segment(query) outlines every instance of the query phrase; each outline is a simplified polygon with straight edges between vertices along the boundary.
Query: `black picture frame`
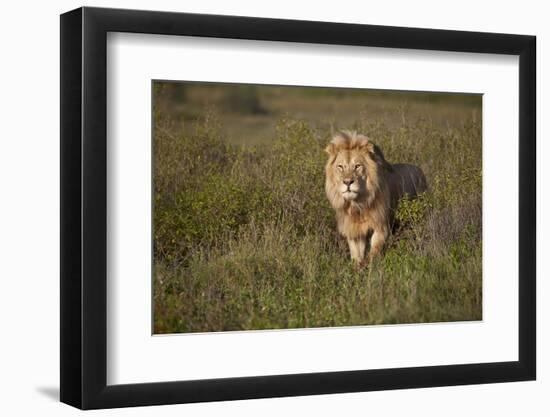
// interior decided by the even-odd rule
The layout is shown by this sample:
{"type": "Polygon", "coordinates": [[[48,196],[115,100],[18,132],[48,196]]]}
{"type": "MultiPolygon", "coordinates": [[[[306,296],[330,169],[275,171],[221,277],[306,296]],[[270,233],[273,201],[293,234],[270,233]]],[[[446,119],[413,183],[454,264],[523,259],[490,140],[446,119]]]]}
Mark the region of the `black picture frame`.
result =
{"type": "Polygon", "coordinates": [[[61,15],[61,307],[61,401],[82,409],[89,409],[290,396],[534,380],[536,376],[536,210],[536,38],[532,36],[273,19],[96,8],[84,7],[61,15]],[[517,55],[519,59],[519,354],[519,361],[403,368],[265,376],[119,385],[107,386],[107,311],[107,285],[106,250],[107,238],[106,41],[108,32],[123,32],[292,42],[517,55]]]}

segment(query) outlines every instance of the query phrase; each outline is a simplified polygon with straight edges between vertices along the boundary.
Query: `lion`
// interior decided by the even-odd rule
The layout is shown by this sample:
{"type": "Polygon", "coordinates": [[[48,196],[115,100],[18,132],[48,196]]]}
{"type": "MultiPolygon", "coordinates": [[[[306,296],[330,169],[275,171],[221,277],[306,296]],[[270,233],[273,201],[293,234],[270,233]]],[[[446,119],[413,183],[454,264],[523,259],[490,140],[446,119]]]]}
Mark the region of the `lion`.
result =
{"type": "Polygon", "coordinates": [[[338,231],[347,239],[352,260],[359,264],[369,263],[380,254],[390,233],[394,213],[400,198],[412,198],[427,190],[427,183],[424,173],[419,167],[408,164],[391,164],[387,162],[380,148],[367,137],[354,131],[343,131],[334,135],[325,150],[329,157],[325,167],[325,190],[329,201],[335,211],[338,231]],[[370,250],[366,258],[367,242],[370,234],[370,250]]]}

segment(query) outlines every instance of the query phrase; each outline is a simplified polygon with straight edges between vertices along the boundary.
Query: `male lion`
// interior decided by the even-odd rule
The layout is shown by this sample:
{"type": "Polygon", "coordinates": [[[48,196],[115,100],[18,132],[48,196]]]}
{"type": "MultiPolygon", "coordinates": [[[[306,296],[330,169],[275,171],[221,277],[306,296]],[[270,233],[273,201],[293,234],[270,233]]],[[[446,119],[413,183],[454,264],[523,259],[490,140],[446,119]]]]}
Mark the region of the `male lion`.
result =
{"type": "Polygon", "coordinates": [[[363,263],[367,246],[367,237],[371,234],[368,263],[380,253],[390,232],[393,214],[399,199],[406,196],[413,197],[427,189],[426,179],[420,168],[409,164],[391,164],[386,161],[380,148],[363,135],[353,131],[344,131],[336,134],[325,149],[329,156],[325,168],[326,178],[325,186],[326,194],[336,213],[337,226],[340,234],[347,238],[352,259],[359,264],[363,263]]]}

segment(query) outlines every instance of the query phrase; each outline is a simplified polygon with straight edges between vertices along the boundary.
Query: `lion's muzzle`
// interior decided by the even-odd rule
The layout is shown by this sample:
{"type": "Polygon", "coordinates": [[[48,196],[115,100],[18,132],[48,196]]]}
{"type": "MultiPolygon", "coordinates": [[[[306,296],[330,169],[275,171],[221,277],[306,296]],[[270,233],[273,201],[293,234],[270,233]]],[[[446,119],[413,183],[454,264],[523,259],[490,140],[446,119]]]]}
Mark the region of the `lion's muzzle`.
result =
{"type": "Polygon", "coordinates": [[[344,199],[348,201],[354,200],[358,197],[360,187],[358,181],[352,178],[344,178],[340,187],[340,191],[344,199]]]}

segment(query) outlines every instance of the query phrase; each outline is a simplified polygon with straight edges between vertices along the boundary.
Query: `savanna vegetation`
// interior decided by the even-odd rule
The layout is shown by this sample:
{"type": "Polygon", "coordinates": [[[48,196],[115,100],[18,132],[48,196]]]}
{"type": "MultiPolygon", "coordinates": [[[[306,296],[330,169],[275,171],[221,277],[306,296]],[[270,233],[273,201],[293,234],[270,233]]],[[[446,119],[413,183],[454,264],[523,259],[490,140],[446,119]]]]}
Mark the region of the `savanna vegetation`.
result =
{"type": "Polygon", "coordinates": [[[154,207],[153,213],[154,267],[154,333],[195,332],[479,320],[482,316],[482,183],[481,96],[468,95],[390,92],[359,90],[155,82],[153,87],[154,207]],[[356,268],[350,261],[346,240],[338,236],[332,210],[324,194],[325,147],[335,129],[357,129],[381,146],[388,161],[415,163],[425,171],[430,190],[415,200],[401,202],[396,215],[398,222],[382,257],[366,268],[356,268]]]}

